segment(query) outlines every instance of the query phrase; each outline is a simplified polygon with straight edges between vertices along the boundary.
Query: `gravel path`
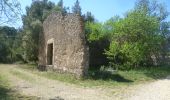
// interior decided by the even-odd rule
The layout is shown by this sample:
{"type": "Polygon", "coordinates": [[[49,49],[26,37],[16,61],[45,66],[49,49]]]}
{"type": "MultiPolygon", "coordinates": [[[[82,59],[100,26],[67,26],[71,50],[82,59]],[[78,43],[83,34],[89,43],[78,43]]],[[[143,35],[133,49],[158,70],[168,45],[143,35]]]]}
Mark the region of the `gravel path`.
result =
{"type": "Polygon", "coordinates": [[[166,79],[159,80],[148,84],[140,85],[138,85],[136,89],[134,89],[132,93],[130,95],[127,100],[170,100],[170,77],[166,77],[168,78],[166,79]]]}
{"type": "Polygon", "coordinates": [[[40,100],[170,100],[170,78],[155,81],[150,83],[137,85],[134,86],[124,87],[118,90],[110,88],[87,88],[69,84],[64,83],[59,81],[53,80],[48,79],[31,73],[25,70],[18,68],[15,67],[15,65],[5,65],[5,67],[4,68],[1,64],[1,70],[0,72],[7,76],[13,88],[23,94],[32,96],[36,96],[40,98],[40,100]],[[24,78],[23,77],[19,77],[11,72],[17,72],[22,74],[20,75],[24,75],[24,78]]]}

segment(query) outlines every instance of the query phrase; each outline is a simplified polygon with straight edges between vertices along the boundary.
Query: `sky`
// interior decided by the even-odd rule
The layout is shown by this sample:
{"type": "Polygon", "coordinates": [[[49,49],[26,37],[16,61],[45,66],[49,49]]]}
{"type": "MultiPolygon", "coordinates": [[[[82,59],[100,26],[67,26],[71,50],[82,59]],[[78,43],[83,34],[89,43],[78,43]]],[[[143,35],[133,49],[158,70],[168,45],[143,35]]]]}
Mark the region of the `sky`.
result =
{"type": "MultiPolygon", "coordinates": [[[[82,8],[82,12],[83,14],[87,12],[88,11],[90,11],[95,17],[99,22],[104,22],[109,19],[115,15],[123,16],[125,13],[126,12],[132,9],[133,8],[136,1],[137,0],[79,0],[81,8],[82,8]]],[[[25,8],[26,6],[30,6],[32,1],[33,0],[19,0],[19,1],[21,4],[23,14],[25,14],[25,8]]],[[[74,4],[76,0],[63,0],[64,2],[64,6],[69,7],[71,9],[74,4]]],[[[170,0],[157,0],[160,2],[164,3],[167,7],[167,8],[170,13],[170,0]]],[[[23,21],[19,20],[17,25],[14,27],[22,27],[22,22],[23,21]]],[[[59,0],[48,0],[54,2],[57,4],[59,0]]],[[[170,20],[170,17],[167,19],[170,20]]]]}

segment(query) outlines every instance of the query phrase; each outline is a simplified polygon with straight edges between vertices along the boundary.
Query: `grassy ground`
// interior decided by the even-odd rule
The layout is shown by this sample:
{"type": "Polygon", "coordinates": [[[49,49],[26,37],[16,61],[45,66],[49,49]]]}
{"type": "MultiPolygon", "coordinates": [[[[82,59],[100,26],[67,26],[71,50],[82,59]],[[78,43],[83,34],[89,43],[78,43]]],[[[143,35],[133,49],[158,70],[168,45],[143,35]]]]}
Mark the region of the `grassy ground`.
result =
{"type": "Polygon", "coordinates": [[[14,90],[11,89],[13,88],[11,88],[9,83],[7,79],[8,79],[5,74],[4,76],[1,72],[0,74],[0,100],[37,100],[39,99],[35,97],[27,96],[23,95],[14,90]]]}
{"type": "Polygon", "coordinates": [[[37,70],[35,65],[19,65],[19,67],[32,72],[33,73],[50,79],[62,81],[62,82],[74,84],[86,87],[94,87],[98,86],[107,87],[116,87],[130,85],[153,81],[159,79],[164,78],[169,75],[170,75],[170,68],[169,66],[157,67],[143,68],[126,71],[108,71],[104,70],[98,71],[89,71],[89,75],[87,78],[83,79],[77,79],[73,76],[69,74],[64,74],[53,72],[48,71],[46,72],[40,72],[37,70]]]}

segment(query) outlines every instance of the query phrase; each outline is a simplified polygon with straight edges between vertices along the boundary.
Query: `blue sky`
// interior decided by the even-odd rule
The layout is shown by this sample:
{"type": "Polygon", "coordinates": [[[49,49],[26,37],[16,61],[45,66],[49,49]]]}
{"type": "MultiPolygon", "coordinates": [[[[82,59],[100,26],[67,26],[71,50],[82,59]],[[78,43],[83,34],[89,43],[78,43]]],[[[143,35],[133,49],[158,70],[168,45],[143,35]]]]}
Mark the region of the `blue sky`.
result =
{"type": "MultiPolygon", "coordinates": [[[[123,16],[125,12],[133,8],[136,1],[137,0],[79,0],[80,2],[81,7],[82,9],[82,13],[86,13],[88,11],[92,12],[92,13],[98,21],[103,22],[107,20],[115,15],[118,15],[123,16]]],[[[25,12],[25,8],[26,6],[30,6],[30,5],[32,1],[33,0],[19,0],[21,4],[23,11],[24,14],[25,12]]],[[[76,0],[63,0],[64,2],[64,6],[70,7],[70,10],[74,4],[76,0]]],[[[159,2],[163,2],[167,7],[167,8],[170,13],[170,0],[158,0],[159,2]]],[[[22,23],[20,20],[17,25],[19,27],[23,26],[22,25],[22,23]]],[[[49,0],[56,3],[58,3],[59,0],[49,0]]],[[[168,20],[170,19],[169,17],[168,20]]]]}

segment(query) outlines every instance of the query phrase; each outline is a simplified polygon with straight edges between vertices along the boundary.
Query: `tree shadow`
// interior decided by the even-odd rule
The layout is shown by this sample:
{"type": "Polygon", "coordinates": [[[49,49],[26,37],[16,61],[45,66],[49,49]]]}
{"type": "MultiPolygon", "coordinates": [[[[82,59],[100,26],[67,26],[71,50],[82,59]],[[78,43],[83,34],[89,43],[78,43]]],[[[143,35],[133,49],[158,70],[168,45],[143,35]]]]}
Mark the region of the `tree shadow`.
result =
{"type": "Polygon", "coordinates": [[[64,100],[64,99],[58,96],[59,97],[52,98],[54,99],[48,99],[51,100],[64,100]]]}
{"type": "Polygon", "coordinates": [[[90,73],[89,71],[89,76],[91,79],[98,80],[104,80],[105,81],[110,80],[118,82],[122,82],[129,83],[134,81],[127,79],[120,75],[119,74],[108,71],[91,71],[90,73]]]}
{"type": "Polygon", "coordinates": [[[10,89],[4,86],[0,85],[0,100],[41,100],[37,97],[33,96],[27,96],[19,94],[18,92],[10,89]]]}
{"type": "Polygon", "coordinates": [[[0,98],[6,100],[13,100],[9,98],[9,94],[10,90],[6,88],[0,86],[0,98]]]}

